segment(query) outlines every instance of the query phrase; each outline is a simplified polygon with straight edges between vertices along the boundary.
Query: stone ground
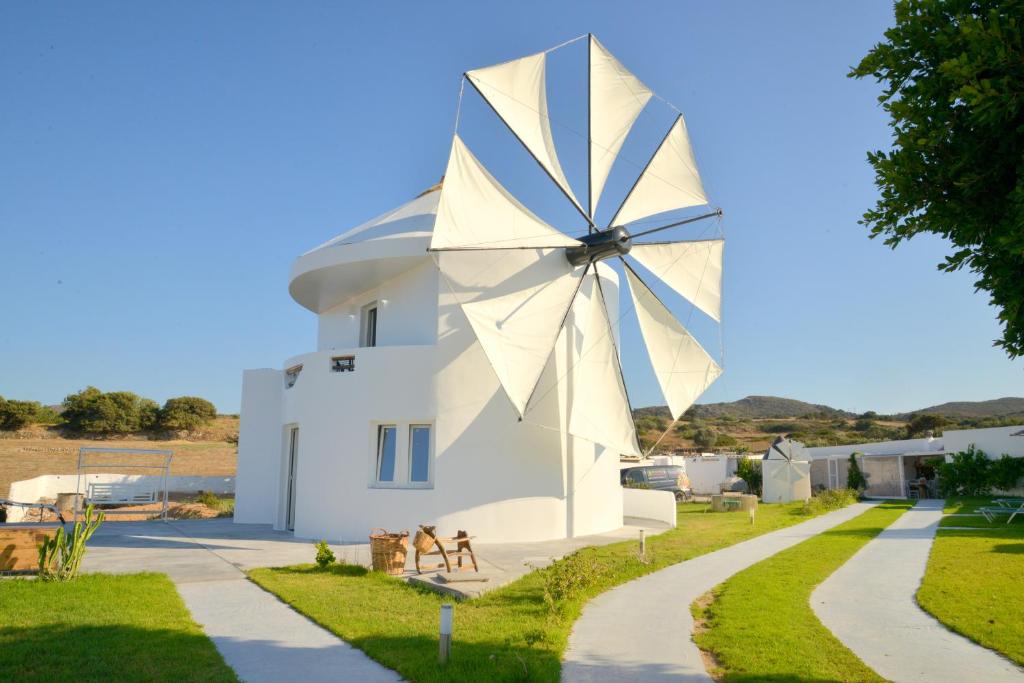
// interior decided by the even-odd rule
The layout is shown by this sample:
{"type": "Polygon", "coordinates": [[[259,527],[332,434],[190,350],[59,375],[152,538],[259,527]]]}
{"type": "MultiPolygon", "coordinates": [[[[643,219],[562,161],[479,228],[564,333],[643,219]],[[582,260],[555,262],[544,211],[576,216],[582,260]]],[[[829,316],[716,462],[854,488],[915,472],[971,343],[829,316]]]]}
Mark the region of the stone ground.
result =
{"type": "MultiPolygon", "coordinates": [[[[303,683],[344,680],[377,682],[400,680],[397,674],[369,659],[363,653],[301,615],[248,580],[244,572],[252,568],[311,563],[315,552],[311,541],[294,538],[290,533],[271,530],[270,526],[235,524],[229,519],[106,523],[92,537],[82,570],[89,572],[124,573],[150,571],[166,573],[175,583],[189,610],[242,680],[257,683],[287,680],[300,672],[303,683]]],[[[450,584],[467,597],[498,587],[530,571],[531,566],[542,566],[582,546],[607,544],[636,537],[642,525],[650,535],[667,527],[630,519],[633,523],[609,534],[550,542],[474,545],[474,552],[490,581],[450,584]]],[[[370,566],[369,544],[331,545],[338,558],[348,563],[370,566]]],[[[414,577],[412,553],[408,553],[406,578],[414,577]]]]}
{"type": "Polygon", "coordinates": [[[821,621],[853,652],[880,675],[893,681],[1024,681],[1024,671],[999,655],[949,630],[919,607],[914,598],[924,575],[929,554],[943,510],[944,500],[922,500],[864,547],[817,588],[811,596],[811,605],[821,621]]]}

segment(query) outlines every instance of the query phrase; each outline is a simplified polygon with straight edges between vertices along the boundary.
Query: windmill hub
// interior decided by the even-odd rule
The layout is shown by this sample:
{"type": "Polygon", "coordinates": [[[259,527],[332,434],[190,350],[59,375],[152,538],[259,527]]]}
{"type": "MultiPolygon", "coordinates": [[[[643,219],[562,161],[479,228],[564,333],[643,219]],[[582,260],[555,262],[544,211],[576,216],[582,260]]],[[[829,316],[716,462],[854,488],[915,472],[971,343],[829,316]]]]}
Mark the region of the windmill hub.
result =
{"type": "Polygon", "coordinates": [[[622,256],[628,254],[632,246],[631,235],[621,226],[593,233],[579,238],[581,246],[567,247],[566,252],[566,257],[573,266],[579,266],[616,256],[622,256]]]}

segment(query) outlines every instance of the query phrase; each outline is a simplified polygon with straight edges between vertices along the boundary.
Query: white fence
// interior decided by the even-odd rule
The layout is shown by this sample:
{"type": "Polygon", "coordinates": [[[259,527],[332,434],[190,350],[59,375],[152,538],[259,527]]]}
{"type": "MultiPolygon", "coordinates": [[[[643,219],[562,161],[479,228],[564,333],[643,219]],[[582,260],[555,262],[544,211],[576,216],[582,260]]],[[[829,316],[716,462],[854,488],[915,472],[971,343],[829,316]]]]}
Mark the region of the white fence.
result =
{"type": "Polygon", "coordinates": [[[676,525],[676,501],[673,493],[668,491],[641,489],[623,488],[623,517],[629,517],[653,520],[668,523],[673,529],[676,525]]]}
{"type": "MultiPolygon", "coordinates": [[[[109,474],[96,473],[82,475],[83,489],[91,498],[95,492],[100,495],[106,494],[122,498],[127,495],[144,495],[148,491],[162,491],[162,476],[109,474]]],[[[42,499],[55,500],[58,493],[76,493],[78,474],[57,475],[43,475],[27,480],[12,482],[7,498],[19,502],[34,503],[42,499]]],[[[235,489],[235,477],[168,476],[168,489],[170,493],[195,494],[201,491],[209,491],[218,494],[233,494],[235,489]]],[[[26,512],[24,508],[12,507],[8,509],[8,522],[20,522],[26,512]]],[[[117,500],[101,501],[97,498],[95,502],[114,503],[152,503],[154,499],[141,500],[117,500]]]]}

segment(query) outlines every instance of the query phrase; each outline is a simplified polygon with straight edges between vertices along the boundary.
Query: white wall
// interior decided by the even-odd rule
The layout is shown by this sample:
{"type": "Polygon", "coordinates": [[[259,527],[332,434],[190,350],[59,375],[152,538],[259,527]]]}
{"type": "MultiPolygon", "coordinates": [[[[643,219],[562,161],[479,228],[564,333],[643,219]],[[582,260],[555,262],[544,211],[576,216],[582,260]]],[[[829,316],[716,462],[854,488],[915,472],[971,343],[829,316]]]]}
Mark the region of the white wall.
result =
{"type": "Polygon", "coordinates": [[[674,528],[677,522],[677,508],[674,493],[666,491],[623,488],[623,513],[625,517],[655,520],[668,524],[674,528]]]}
{"type": "Polygon", "coordinates": [[[723,455],[717,456],[705,456],[687,457],[685,468],[687,476],[690,481],[691,490],[696,494],[720,494],[720,484],[728,478],[728,457],[723,455]]]}
{"type": "Polygon", "coordinates": [[[1024,425],[1017,426],[962,430],[950,430],[944,431],[942,438],[947,454],[951,454],[964,451],[972,444],[978,449],[986,453],[989,458],[998,459],[1003,453],[1016,457],[1024,457],[1024,434],[1013,436],[1024,431],[1024,425]]]}
{"type": "Polygon", "coordinates": [[[284,388],[284,377],[282,371],[269,369],[245,370],[243,377],[238,451],[236,504],[234,522],[270,524],[275,523],[279,481],[280,443],[282,424],[282,403],[284,388]]]}
{"type": "MultiPolygon", "coordinates": [[[[110,484],[131,484],[143,489],[151,489],[157,493],[157,499],[162,501],[163,483],[163,475],[129,475],[114,473],[91,473],[83,474],[80,482],[77,474],[43,475],[31,479],[14,482],[10,485],[9,499],[20,502],[35,503],[44,499],[48,502],[54,501],[59,493],[87,493],[89,485],[97,483],[110,484]]],[[[197,493],[201,491],[209,491],[220,495],[233,493],[235,489],[235,477],[170,476],[167,480],[167,488],[170,493],[197,493]]],[[[21,520],[28,509],[24,508],[10,507],[8,511],[8,521],[13,523],[21,520]]]]}
{"type": "Polygon", "coordinates": [[[921,438],[836,446],[817,447],[807,448],[809,455],[812,459],[825,459],[835,456],[843,456],[848,457],[852,452],[874,455],[896,454],[927,451],[941,451],[943,447],[943,438],[930,438],[921,438]]]}
{"type": "Polygon", "coordinates": [[[438,280],[433,262],[427,262],[375,288],[366,291],[326,311],[319,316],[317,349],[321,351],[359,347],[362,306],[374,301],[378,302],[377,346],[432,345],[436,343],[437,328],[436,323],[438,280]]]}

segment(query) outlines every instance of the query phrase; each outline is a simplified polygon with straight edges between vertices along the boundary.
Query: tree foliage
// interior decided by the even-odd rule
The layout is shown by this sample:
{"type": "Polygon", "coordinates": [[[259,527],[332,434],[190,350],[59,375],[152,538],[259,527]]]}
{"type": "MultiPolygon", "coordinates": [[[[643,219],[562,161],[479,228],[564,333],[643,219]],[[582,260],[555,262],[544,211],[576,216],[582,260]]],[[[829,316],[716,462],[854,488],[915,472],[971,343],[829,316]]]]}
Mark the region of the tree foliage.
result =
{"type": "Polygon", "coordinates": [[[118,434],[135,432],[151,428],[156,424],[160,407],[157,403],[149,399],[141,397],[131,392],[103,392],[92,386],[66,397],[63,402],[64,408],[63,416],[68,427],[74,431],[95,434],[118,434]]]}
{"type": "Polygon", "coordinates": [[[847,476],[847,488],[861,492],[867,488],[867,479],[861,469],[856,457],[859,453],[850,453],[847,476]]]}
{"type": "Polygon", "coordinates": [[[983,451],[976,449],[972,443],[967,451],[953,454],[950,462],[943,462],[937,465],[939,492],[944,497],[957,495],[970,496],[976,496],[987,495],[991,489],[990,473],[992,462],[983,451]]]}
{"type": "Polygon", "coordinates": [[[161,428],[176,430],[194,430],[211,422],[216,416],[216,408],[212,403],[203,398],[191,396],[185,396],[168,399],[159,413],[159,424],[161,428]]]}
{"type": "Polygon", "coordinates": [[[0,430],[13,431],[20,429],[31,423],[38,421],[44,410],[40,403],[33,401],[8,400],[0,396],[0,430]]]}
{"type": "Polygon", "coordinates": [[[950,423],[943,415],[925,414],[913,415],[906,425],[907,438],[911,438],[923,435],[930,431],[934,435],[941,435],[941,428],[950,423]]]}
{"type": "Polygon", "coordinates": [[[740,458],[737,463],[737,468],[736,475],[746,482],[750,493],[761,495],[763,482],[763,477],[762,464],[760,460],[748,458],[740,458]]]}
{"type": "Polygon", "coordinates": [[[881,195],[875,207],[864,214],[863,224],[892,247],[920,233],[933,233],[949,239],[954,249],[938,267],[946,272],[967,268],[979,276],[974,286],[988,293],[1003,326],[1003,337],[995,341],[1011,358],[1024,355],[1024,42],[1020,25],[1024,20],[1024,0],[899,0],[895,7],[895,24],[849,75],[858,78],[871,76],[885,86],[879,101],[890,116],[894,139],[892,150],[868,153],[881,195]]]}

